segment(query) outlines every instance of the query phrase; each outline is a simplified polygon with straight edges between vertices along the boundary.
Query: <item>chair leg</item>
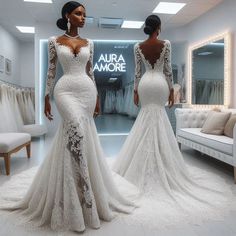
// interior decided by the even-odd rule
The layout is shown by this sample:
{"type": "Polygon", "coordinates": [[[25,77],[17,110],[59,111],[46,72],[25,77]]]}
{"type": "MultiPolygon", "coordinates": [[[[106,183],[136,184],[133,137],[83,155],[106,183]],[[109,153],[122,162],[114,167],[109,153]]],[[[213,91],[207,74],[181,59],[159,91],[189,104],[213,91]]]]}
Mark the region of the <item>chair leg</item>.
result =
{"type": "Polygon", "coordinates": [[[7,153],[4,157],[5,167],[6,171],[6,175],[10,175],[10,155],[8,154],[7,153]]]}
{"type": "Polygon", "coordinates": [[[234,165],[234,181],[236,185],[236,167],[234,165]]]}
{"type": "Polygon", "coordinates": [[[30,158],[31,156],[31,143],[30,143],[26,145],[27,157],[30,158]]]}

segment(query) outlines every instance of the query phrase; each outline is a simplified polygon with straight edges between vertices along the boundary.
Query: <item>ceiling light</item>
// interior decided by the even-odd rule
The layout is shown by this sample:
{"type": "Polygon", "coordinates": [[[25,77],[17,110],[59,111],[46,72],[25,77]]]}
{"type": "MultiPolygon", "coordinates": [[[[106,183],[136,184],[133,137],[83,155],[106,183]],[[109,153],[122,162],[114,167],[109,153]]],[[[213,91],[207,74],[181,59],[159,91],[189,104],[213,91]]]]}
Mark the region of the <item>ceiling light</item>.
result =
{"type": "Polygon", "coordinates": [[[197,54],[200,56],[205,56],[213,54],[213,52],[202,52],[197,54]]]}
{"type": "Polygon", "coordinates": [[[24,0],[24,2],[29,2],[42,3],[52,3],[52,0],[24,0]]]}
{"type": "Polygon", "coordinates": [[[139,29],[143,26],[144,22],[145,21],[125,21],[127,20],[123,21],[123,23],[121,27],[122,28],[128,28],[139,29]]]}
{"type": "Polygon", "coordinates": [[[170,14],[175,14],[181,10],[186,4],[187,3],[181,3],[165,2],[160,2],[157,6],[153,11],[153,13],[170,14]]]}
{"type": "Polygon", "coordinates": [[[218,43],[214,42],[209,44],[212,44],[210,45],[219,46],[224,46],[224,43],[218,43]]]}
{"type": "Polygon", "coordinates": [[[33,27],[20,26],[16,26],[16,27],[20,32],[25,33],[35,33],[35,28],[33,27]]]}
{"type": "Polygon", "coordinates": [[[110,83],[114,83],[118,78],[110,77],[112,78],[109,78],[108,82],[110,83]]]}

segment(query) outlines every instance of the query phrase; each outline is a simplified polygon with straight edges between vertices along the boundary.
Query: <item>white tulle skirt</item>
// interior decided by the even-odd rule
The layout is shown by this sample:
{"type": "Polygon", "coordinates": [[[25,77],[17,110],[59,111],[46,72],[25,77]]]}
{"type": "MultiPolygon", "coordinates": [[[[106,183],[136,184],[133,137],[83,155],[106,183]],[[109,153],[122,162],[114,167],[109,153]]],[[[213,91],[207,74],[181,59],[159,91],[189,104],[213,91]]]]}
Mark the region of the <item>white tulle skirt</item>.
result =
{"type": "MultiPolygon", "coordinates": [[[[86,225],[92,228],[100,228],[100,219],[107,221],[111,221],[115,216],[116,212],[127,213],[131,213],[135,207],[133,203],[125,198],[119,193],[115,184],[110,170],[107,165],[104,155],[101,148],[93,118],[93,113],[96,101],[96,89],[91,79],[85,75],[80,77],[68,75],[62,77],[57,83],[54,91],[54,95],[57,107],[62,117],[62,123],[57,132],[52,145],[51,149],[39,169],[25,196],[19,201],[12,195],[10,190],[8,197],[6,194],[0,198],[0,209],[11,210],[17,210],[18,219],[30,225],[41,226],[48,225],[55,230],[69,230],[81,232],[85,230],[86,225]]],[[[7,192],[3,186],[0,192],[7,192]]]]}
{"type": "Polygon", "coordinates": [[[199,220],[216,218],[224,212],[230,209],[229,204],[233,198],[230,188],[225,185],[224,180],[217,176],[208,175],[201,170],[188,169],[184,161],[168,118],[164,106],[168,98],[169,92],[167,83],[162,73],[150,73],[145,73],[139,84],[138,91],[141,104],[141,109],[128,137],[113,165],[113,170],[117,173],[136,186],[137,186],[141,193],[141,206],[135,214],[137,219],[147,220],[150,225],[155,225],[157,220],[155,217],[159,216],[160,225],[167,225],[168,221],[175,222],[196,222],[199,220]]]}

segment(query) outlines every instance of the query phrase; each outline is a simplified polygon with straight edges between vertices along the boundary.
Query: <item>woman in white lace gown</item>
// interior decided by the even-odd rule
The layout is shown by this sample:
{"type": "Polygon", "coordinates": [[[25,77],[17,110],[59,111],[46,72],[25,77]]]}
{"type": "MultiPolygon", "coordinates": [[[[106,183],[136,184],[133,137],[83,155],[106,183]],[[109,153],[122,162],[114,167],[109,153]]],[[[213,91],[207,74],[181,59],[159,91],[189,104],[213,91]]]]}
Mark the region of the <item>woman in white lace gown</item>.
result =
{"type": "MultiPolygon", "coordinates": [[[[201,216],[208,215],[211,204],[218,203],[224,198],[222,194],[202,185],[193,180],[187,169],[165,110],[165,105],[169,100],[169,106],[172,106],[174,101],[172,82],[171,53],[171,46],[169,40],[162,41],[156,38],[159,34],[161,23],[159,17],[155,15],[151,15],[146,20],[145,33],[149,34],[149,38],[145,41],[135,45],[134,49],[135,59],[135,75],[134,104],[141,103],[141,109],[128,137],[113,166],[113,170],[138,187],[143,195],[144,203],[142,206],[146,209],[146,216],[148,211],[146,207],[150,206],[150,215],[156,215],[158,211],[165,219],[168,214],[167,221],[177,220],[182,211],[176,206],[181,206],[195,214],[199,214],[201,216]],[[142,62],[145,66],[145,74],[141,75],[142,62]]],[[[164,219],[157,219],[159,221],[164,219]]]]}
{"type": "Polygon", "coordinates": [[[20,203],[14,204],[4,208],[19,210],[18,214],[26,221],[39,226],[44,225],[48,225],[55,230],[69,230],[81,232],[85,230],[86,225],[93,228],[100,228],[100,219],[107,221],[112,220],[115,215],[114,211],[118,212],[129,213],[134,209],[134,205],[120,195],[114,184],[111,172],[108,167],[101,148],[93,118],[97,96],[97,92],[93,75],[92,61],[93,57],[93,45],[92,41],[80,38],[77,32],[77,27],[83,27],[85,19],[85,8],[80,4],[76,2],[67,2],[62,9],[62,19],[58,20],[57,25],[62,29],[67,30],[65,35],[58,37],[51,37],[49,40],[49,66],[45,102],[45,114],[50,120],[52,118],[49,100],[49,96],[52,92],[53,86],[55,80],[56,64],[58,58],[63,68],[64,74],[55,85],[54,92],[54,96],[56,104],[63,121],[56,135],[51,149],[36,175],[34,180],[26,195],[20,203]]]}

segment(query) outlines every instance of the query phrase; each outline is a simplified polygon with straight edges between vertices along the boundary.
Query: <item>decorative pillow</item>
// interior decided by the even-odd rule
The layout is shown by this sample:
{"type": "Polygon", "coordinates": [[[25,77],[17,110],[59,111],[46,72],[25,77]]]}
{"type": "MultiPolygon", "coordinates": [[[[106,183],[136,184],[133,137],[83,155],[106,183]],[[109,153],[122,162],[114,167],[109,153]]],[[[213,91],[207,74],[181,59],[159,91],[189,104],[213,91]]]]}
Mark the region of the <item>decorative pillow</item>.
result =
{"type": "Polygon", "coordinates": [[[222,112],[210,111],[205,122],[204,122],[203,126],[201,130],[201,132],[208,134],[220,135],[224,134],[224,129],[225,125],[229,119],[229,118],[231,114],[230,112],[222,112]]]}
{"type": "Polygon", "coordinates": [[[224,134],[229,137],[233,138],[233,132],[234,126],[236,123],[236,114],[232,114],[226,124],[224,130],[224,134]]]}
{"type": "Polygon", "coordinates": [[[218,107],[214,107],[212,110],[212,111],[221,112],[221,109],[218,107]]]}

